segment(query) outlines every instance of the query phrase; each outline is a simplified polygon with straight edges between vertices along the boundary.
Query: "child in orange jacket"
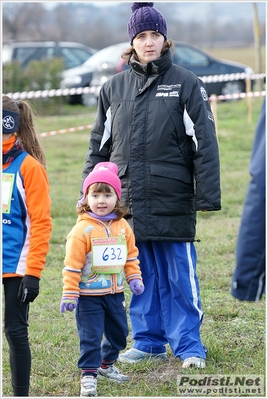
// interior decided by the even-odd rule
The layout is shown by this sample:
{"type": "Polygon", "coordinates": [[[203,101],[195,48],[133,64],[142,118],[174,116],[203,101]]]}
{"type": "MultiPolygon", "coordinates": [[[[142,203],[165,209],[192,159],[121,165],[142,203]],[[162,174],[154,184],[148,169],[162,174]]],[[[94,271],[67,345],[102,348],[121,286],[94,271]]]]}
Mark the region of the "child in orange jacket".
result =
{"type": "Polygon", "coordinates": [[[49,193],[49,184],[46,169],[45,155],[38,141],[33,122],[33,111],[27,102],[14,100],[4,94],[2,98],[2,201],[2,270],[5,304],[4,323],[5,333],[10,349],[10,364],[14,396],[29,396],[31,362],[31,354],[28,339],[28,321],[29,303],[34,301],[39,292],[39,282],[49,248],[49,241],[51,236],[52,224],[50,213],[51,201],[49,193]]]}
{"type": "Polygon", "coordinates": [[[121,189],[121,182],[119,178],[117,165],[111,162],[102,162],[97,165],[84,181],[83,188],[84,196],[77,209],[78,217],[77,222],[67,237],[65,263],[63,271],[63,295],[60,308],[60,312],[76,310],[76,319],[80,343],[80,357],[78,361],[78,367],[82,370],[81,389],[80,396],[97,396],[97,375],[101,378],[108,378],[119,382],[126,381],[130,378],[122,374],[114,365],[120,351],[126,347],[126,341],[128,330],[124,293],[124,276],[134,295],[141,295],[144,290],[138,258],[138,253],[133,232],[129,224],[123,217],[128,211],[120,205],[121,189]],[[100,344],[104,333],[105,339],[100,344]]]}

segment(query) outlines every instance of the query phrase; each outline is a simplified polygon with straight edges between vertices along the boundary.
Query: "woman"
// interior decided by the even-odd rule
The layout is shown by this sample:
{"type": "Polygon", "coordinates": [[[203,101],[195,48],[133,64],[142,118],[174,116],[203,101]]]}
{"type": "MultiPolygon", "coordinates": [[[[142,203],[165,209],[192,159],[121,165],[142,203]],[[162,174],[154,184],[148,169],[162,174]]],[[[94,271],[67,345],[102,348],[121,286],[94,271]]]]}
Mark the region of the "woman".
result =
{"type": "Polygon", "coordinates": [[[167,26],[164,16],[150,3],[134,3],[128,25],[128,32],[131,48],[123,56],[132,68],[117,74],[105,83],[101,88],[96,119],[91,133],[89,147],[83,173],[83,180],[97,162],[109,161],[117,163],[122,184],[122,201],[130,210],[126,218],[132,224],[139,253],[140,266],[147,296],[131,297],[130,314],[134,343],[132,348],[119,356],[118,361],[132,363],[148,359],[166,359],[166,344],[170,345],[174,356],[183,361],[182,367],[205,367],[206,350],[201,342],[200,329],[203,318],[196,267],[195,237],[196,229],[196,211],[212,211],[221,209],[220,190],[219,156],[213,116],[204,84],[197,76],[185,69],[172,64],[171,41],[167,39],[167,26]]]}

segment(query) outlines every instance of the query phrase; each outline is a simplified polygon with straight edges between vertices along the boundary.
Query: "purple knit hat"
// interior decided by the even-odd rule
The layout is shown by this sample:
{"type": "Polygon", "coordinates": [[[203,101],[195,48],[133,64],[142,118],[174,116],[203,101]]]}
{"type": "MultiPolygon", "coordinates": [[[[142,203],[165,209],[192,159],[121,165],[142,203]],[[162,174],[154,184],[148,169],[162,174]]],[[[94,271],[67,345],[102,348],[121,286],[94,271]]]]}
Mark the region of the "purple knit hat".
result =
{"type": "Polygon", "coordinates": [[[144,3],[140,2],[134,2],[131,8],[132,10],[132,14],[129,19],[128,24],[128,33],[130,44],[132,44],[133,40],[137,34],[143,31],[147,30],[151,30],[156,31],[160,33],[164,36],[165,40],[167,39],[167,26],[166,21],[164,17],[157,9],[153,8],[154,4],[153,2],[144,3]]]}
{"type": "Polygon", "coordinates": [[[121,196],[121,182],[118,176],[118,169],[117,165],[111,162],[99,162],[89,174],[84,181],[83,186],[83,194],[85,199],[86,193],[89,186],[95,183],[104,183],[108,184],[113,187],[116,193],[119,200],[121,196]]]}

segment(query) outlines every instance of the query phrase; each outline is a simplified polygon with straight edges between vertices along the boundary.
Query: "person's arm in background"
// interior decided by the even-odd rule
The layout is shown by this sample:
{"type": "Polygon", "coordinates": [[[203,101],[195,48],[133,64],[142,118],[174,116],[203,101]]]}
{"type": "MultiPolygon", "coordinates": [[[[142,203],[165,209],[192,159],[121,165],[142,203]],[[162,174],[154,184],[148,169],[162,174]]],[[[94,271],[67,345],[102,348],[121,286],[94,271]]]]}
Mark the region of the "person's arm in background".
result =
{"type": "Polygon", "coordinates": [[[232,296],[240,300],[253,301],[258,301],[264,293],[265,287],[265,252],[266,242],[265,238],[266,218],[265,212],[266,204],[265,193],[266,185],[265,181],[266,147],[266,100],[264,100],[256,130],[252,151],[249,171],[251,176],[244,202],[240,225],[238,233],[236,248],[236,263],[234,272],[232,277],[231,292],[232,296]]]}

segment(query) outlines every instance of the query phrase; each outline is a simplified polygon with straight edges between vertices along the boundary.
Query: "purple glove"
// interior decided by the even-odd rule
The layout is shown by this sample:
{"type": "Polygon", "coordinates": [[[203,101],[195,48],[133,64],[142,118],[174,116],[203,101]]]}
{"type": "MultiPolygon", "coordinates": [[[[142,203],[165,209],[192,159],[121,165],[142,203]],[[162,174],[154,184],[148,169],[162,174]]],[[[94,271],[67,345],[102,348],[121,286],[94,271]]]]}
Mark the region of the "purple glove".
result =
{"type": "Polygon", "coordinates": [[[143,282],[141,280],[137,279],[134,279],[129,282],[130,289],[135,295],[139,295],[143,293],[145,288],[143,282]]]}
{"type": "Polygon", "coordinates": [[[78,298],[73,298],[63,297],[61,301],[60,308],[60,312],[63,313],[64,313],[65,310],[72,311],[77,307],[78,302],[78,298]]]}

